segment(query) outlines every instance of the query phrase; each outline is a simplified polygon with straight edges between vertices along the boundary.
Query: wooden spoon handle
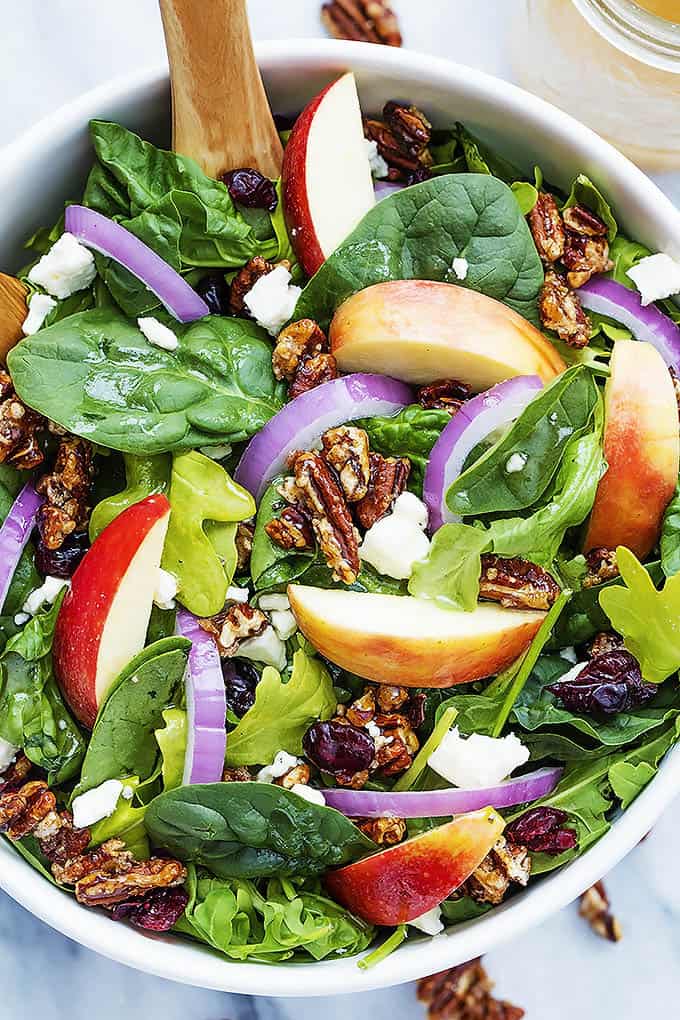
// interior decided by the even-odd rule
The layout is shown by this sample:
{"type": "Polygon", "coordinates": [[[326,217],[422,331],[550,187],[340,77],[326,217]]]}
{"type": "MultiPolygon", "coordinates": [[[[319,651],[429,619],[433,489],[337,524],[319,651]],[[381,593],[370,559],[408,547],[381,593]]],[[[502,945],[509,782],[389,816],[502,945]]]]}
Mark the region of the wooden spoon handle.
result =
{"type": "Polygon", "coordinates": [[[227,170],[245,166],[255,167],[268,177],[275,178],[280,174],[283,152],[254,56],[246,9],[246,0],[159,0],[170,67],[173,103],[173,147],[175,151],[194,158],[208,175],[217,177],[227,170]]]}
{"type": "Polygon", "coordinates": [[[0,363],[4,364],[9,351],[23,337],[22,326],[27,314],[26,287],[16,278],[0,273],[0,363]]]}

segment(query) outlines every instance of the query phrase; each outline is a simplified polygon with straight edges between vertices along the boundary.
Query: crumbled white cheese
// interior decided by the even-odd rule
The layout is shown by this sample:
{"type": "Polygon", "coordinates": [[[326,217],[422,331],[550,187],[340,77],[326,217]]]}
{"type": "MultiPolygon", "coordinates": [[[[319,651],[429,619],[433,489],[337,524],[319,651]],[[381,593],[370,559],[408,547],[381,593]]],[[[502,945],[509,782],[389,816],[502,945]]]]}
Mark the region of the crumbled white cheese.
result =
{"type": "Polygon", "coordinates": [[[433,936],[439,934],[445,929],[441,917],[441,908],[439,905],[408,922],[409,926],[413,927],[426,934],[433,936]]]}
{"type": "Polygon", "coordinates": [[[378,150],[378,146],[376,140],[364,139],[365,148],[372,175],[376,179],[383,179],[387,177],[389,172],[389,166],[378,150]]]}
{"type": "Polygon", "coordinates": [[[424,531],[428,522],[428,512],[425,504],[412,493],[404,492],[398,497],[390,514],[377,521],[366,533],[359,549],[360,558],[371,565],[381,574],[398,579],[405,579],[410,577],[415,562],[427,556],[431,544],[424,531]]]}
{"type": "Polygon", "coordinates": [[[178,347],[179,342],[176,334],[167,326],[154,317],[141,317],[137,319],[138,327],[149,343],[157,347],[170,352],[175,351],[178,347]]]}
{"type": "Polygon", "coordinates": [[[561,675],[558,679],[560,683],[565,682],[570,683],[577,679],[584,669],[589,663],[585,661],[576,662],[568,671],[561,675]]]}
{"type": "Polygon", "coordinates": [[[200,447],[199,450],[203,455],[213,460],[221,460],[229,456],[232,451],[232,446],[229,444],[221,444],[214,446],[200,447]]]}
{"type": "Polygon", "coordinates": [[[257,780],[261,782],[272,783],[275,779],[280,778],[285,775],[302,762],[302,760],[284,750],[279,750],[275,756],[273,762],[269,765],[262,768],[257,774],[257,780]]]}
{"type": "Polygon", "coordinates": [[[31,270],[28,275],[28,281],[43,288],[54,297],[64,299],[76,292],[89,286],[95,278],[96,270],[93,254],[71,234],[66,232],[59,239],[31,270]]]}
{"type": "Polygon", "coordinates": [[[626,271],[626,275],[631,279],[640,293],[642,305],[646,306],[655,301],[680,293],[680,263],[666,254],[654,254],[643,259],[626,271]]]}
{"type": "Polygon", "coordinates": [[[251,289],[244,295],[244,303],[257,322],[273,336],[277,336],[283,326],[292,317],[302,288],[291,284],[291,273],[283,266],[279,265],[274,270],[259,278],[251,289]]]}
{"type": "Polygon", "coordinates": [[[110,779],[74,799],[71,806],[75,828],[82,829],[112,815],[116,809],[120,797],[123,791],[123,785],[119,780],[110,779]]]}
{"type": "Polygon", "coordinates": [[[242,588],[235,586],[229,586],[227,590],[226,597],[226,602],[247,603],[250,595],[248,587],[242,588]]]}
{"type": "Polygon", "coordinates": [[[524,453],[513,453],[508,459],[505,466],[506,473],[510,474],[514,473],[518,473],[522,471],[526,465],[528,457],[524,453]]]}
{"type": "Polygon", "coordinates": [[[567,646],[559,651],[559,656],[573,664],[577,664],[578,658],[574,646],[567,646]]]}
{"type": "Polygon", "coordinates": [[[517,768],[529,759],[529,751],[513,733],[498,739],[476,733],[464,738],[455,727],[444,736],[439,746],[428,758],[428,765],[441,776],[456,786],[464,788],[479,788],[496,785],[505,779],[517,768]]]}
{"type": "Polygon", "coordinates": [[[33,616],[37,614],[44,604],[52,605],[63,588],[70,587],[70,581],[48,575],[41,586],[30,593],[26,599],[22,608],[24,613],[27,613],[33,616]]]}
{"type": "Polygon", "coordinates": [[[276,611],[285,611],[290,609],[290,603],[286,594],[270,594],[264,595],[259,599],[258,606],[263,612],[276,611]]]}
{"type": "Polygon", "coordinates": [[[303,784],[296,783],[291,787],[291,791],[309,802],[317,804],[324,807],[326,803],[323,793],[319,789],[303,784]]]}
{"type": "Polygon", "coordinates": [[[461,280],[465,280],[467,276],[469,268],[469,264],[467,259],[463,257],[457,257],[452,260],[452,269],[457,279],[461,280]]]}
{"type": "Polygon", "coordinates": [[[122,792],[122,797],[126,800],[132,800],[135,791],[133,787],[128,785],[124,785],[122,792]]]}
{"type": "Polygon", "coordinates": [[[291,611],[287,610],[280,611],[275,610],[270,613],[271,623],[276,633],[281,640],[285,642],[297,631],[297,623],[295,617],[291,611]]]}
{"type": "Polygon", "coordinates": [[[371,720],[365,726],[366,731],[368,732],[371,737],[375,740],[381,736],[381,730],[375,722],[371,720]]]}
{"type": "Polygon", "coordinates": [[[54,299],[46,295],[39,293],[35,293],[30,300],[28,313],[23,323],[22,328],[24,335],[29,336],[39,331],[42,327],[46,318],[52,310],[56,307],[57,303],[54,299]]]}
{"type": "Polygon", "coordinates": [[[270,665],[280,671],[285,667],[287,659],[285,643],[281,640],[272,626],[268,626],[262,633],[242,643],[238,649],[238,655],[266,665],[270,665]]]}
{"type": "Polygon", "coordinates": [[[156,586],[153,598],[154,603],[161,609],[166,610],[171,610],[175,608],[175,601],[178,591],[178,580],[176,576],[165,569],[158,567],[156,586]]]}
{"type": "Polygon", "coordinates": [[[0,776],[4,773],[14,761],[19,750],[19,748],[1,738],[0,739],[0,776]]]}
{"type": "Polygon", "coordinates": [[[27,623],[31,617],[29,613],[24,612],[20,612],[14,615],[14,624],[20,627],[27,623]]]}

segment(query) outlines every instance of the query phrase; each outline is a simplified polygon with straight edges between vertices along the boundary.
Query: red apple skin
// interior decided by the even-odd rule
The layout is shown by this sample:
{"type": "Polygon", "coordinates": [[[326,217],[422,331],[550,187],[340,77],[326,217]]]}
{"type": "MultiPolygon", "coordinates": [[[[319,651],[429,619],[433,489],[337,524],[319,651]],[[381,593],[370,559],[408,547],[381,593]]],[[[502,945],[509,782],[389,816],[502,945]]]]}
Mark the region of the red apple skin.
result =
{"type": "Polygon", "coordinates": [[[56,622],[53,646],[53,660],[56,678],[63,694],[77,719],[90,730],[93,726],[97,715],[96,681],[98,654],[109,610],[115,595],[142,542],[153,526],[170,513],[170,504],[163,494],[148,497],[128,508],[103,530],[86,554],[73,575],[70,589],[66,594],[56,622]]]}
{"type": "Polygon", "coordinates": [[[627,547],[640,559],[646,557],[658,541],[666,508],[672,497],[677,483],[680,455],[677,402],[670,374],[661,356],[651,344],[639,341],[616,341],[610,362],[611,372],[605,391],[605,421],[603,449],[608,468],[599,484],[585,538],[584,549],[627,547]]]}
{"type": "Polygon", "coordinates": [[[410,921],[435,907],[466,881],[487,855],[503,831],[504,821],[493,808],[489,807],[456,817],[452,821],[386,850],[327,874],[324,879],[325,885],[332,896],[356,915],[373,924],[392,926],[410,921]]]}

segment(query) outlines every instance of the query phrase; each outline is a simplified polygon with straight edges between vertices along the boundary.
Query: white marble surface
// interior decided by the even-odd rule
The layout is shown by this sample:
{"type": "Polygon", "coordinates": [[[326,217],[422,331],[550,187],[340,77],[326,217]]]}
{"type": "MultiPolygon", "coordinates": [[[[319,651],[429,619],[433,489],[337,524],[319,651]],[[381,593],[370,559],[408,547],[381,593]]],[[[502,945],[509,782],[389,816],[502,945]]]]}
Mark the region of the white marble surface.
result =
{"type": "MultiPolygon", "coordinates": [[[[649,838],[609,876],[608,887],[626,936],[616,947],[593,936],[572,907],[486,959],[500,994],[526,1008],[528,1020],[641,1020],[660,1020],[678,1015],[680,996],[680,885],[677,878],[677,855],[680,842],[680,808],[670,809],[649,838]]],[[[271,1000],[227,995],[188,988],[147,976],[105,960],[53,932],[0,893],[0,1018],[6,1020],[185,1020],[312,1020],[322,1014],[325,1020],[369,1016],[374,1020],[411,1020],[422,1015],[411,987],[329,1000],[271,1000]]],[[[4,143],[62,103],[110,77],[162,59],[163,49],[156,0],[21,0],[0,0],[0,63],[4,92],[0,108],[0,143],[4,143]]],[[[511,73],[505,54],[507,37],[512,28],[512,10],[521,0],[403,0],[396,2],[409,46],[460,60],[506,77],[511,73]]],[[[318,19],[319,0],[249,0],[257,38],[321,35],[318,19]]],[[[680,174],[659,181],[680,202],[680,174]]]]}

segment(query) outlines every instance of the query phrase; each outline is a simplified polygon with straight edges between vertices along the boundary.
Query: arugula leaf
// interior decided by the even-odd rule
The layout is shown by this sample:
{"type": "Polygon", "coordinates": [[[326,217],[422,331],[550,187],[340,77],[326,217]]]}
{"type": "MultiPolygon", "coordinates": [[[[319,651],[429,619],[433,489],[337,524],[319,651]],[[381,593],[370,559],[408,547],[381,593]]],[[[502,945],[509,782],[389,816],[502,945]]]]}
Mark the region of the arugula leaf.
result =
{"type": "Polygon", "coordinates": [[[123,454],[126,484],[124,489],[100,501],[94,508],[90,517],[89,534],[91,542],[123,511],[153,493],[166,493],[169,486],[171,459],[166,453],[148,457],[123,454]]]}
{"type": "Polygon", "coordinates": [[[562,209],[570,208],[575,205],[582,205],[598,216],[606,225],[608,229],[608,239],[610,243],[614,241],[617,235],[618,227],[610,206],[600,191],[586,175],[581,173],[577,175],[572,185],[570,193],[562,209]]]}
{"type": "Polygon", "coordinates": [[[447,411],[439,409],[426,409],[418,405],[410,405],[392,417],[377,417],[359,420],[355,424],[367,432],[371,450],[384,456],[407,457],[411,464],[408,486],[417,496],[422,496],[423,476],[432,449],[443,429],[450,422],[450,416],[447,411]]]}
{"type": "Polygon", "coordinates": [[[51,651],[56,619],[64,597],[61,592],[53,606],[33,617],[22,630],[8,641],[0,661],[0,737],[23,749],[28,759],[37,766],[46,770],[50,785],[58,785],[72,778],[77,774],[85,749],[85,744],[80,730],[65,706],[52,672],[51,651]]]}
{"type": "Polygon", "coordinates": [[[533,322],[537,322],[537,296],[543,281],[543,270],[528,228],[513,194],[501,180],[484,174],[471,173],[440,176],[407,188],[379,202],[327,260],[304,289],[294,313],[296,319],[307,317],[315,319],[325,329],[339,304],[357,291],[386,280],[421,279],[457,283],[501,300],[533,322]],[[466,257],[469,267],[465,282],[459,281],[452,269],[453,258],[466,257]]]}
{"type": "MultiPolygon", "coordinates": [[[[146,805],[135,806],[132,798],[128,798],[121,796],[115,810],[109,817],[102,819],[91,827],[91,846],[98,846],[112,838],[120,839],[137,860],[144,860],[150,858],[150,848],[143,820],[146,810],[146,805]]],[[[139,785],[139,777],[123,777],[127,787],[136,790],[139,785]]]]}
{"type": "Polygon", "coordinates": [[[159,748],[153,732],[162,726],[162,712],[170,706],[183,682],[190,644],[186,639],[175,637],[166,639],[146,648],[127,665],[116,680],[98,714],[83,764],[80,781],[73,796],[80,795],[108,780],[137,775],[141,784],[153,774],[159,755],[159,748]]]}
{"type": "Polygon", "coordinates": [[[461,123],[456,123],[457,138],[463,153],[468,171],[472,173],[490,175],[508,183],[520,180],[523,176],[522,171],[503,157],[496,153],[480,139],[470,133],[461,123]]]}
{"type": "Polygon", "coordinates": [[[626,272],[644,258],[650,255],[651,251],[645,246],[618,233],[615,239],[610,245],[609,256],[615,265],[608,275],[617,282],[632,290],[636,289],[634,284],[626,272]]]}
{"type": "Polygon", "coordinates": [[[630,752],[625,759],[613,762],[608,771],[609,781],[615,794],[621,801],[621,806],[625,810],[656,774],[660,760],[677,741],[680,736],[680,719],[676,719],[666,730],[641,747],[630,752]]]}
{"type": "Polygon", "coordinates": [[[672,499],[666,508],[663,519],[660,541],[661,567],[665,576],[670,577],[680,572],[680,482],[679,480],[672,499]]]}
{"type": "Polygon", "coordinates": [[[427,558],[414,564],[408,587],[409,593],[420,598],[433,600],[445,608],[457,610],[472,611],[477,607],[481,566],[481,554],[489,545],[489,537],[485,530],[458,523],[450,523],[444,525],[435,532],[427,558]]]}
{"type": "Polygon", "coordinates": [[[618,569],[626,587],[616,586],[608,587],[600,593],[599,600],[614,629],[624,637],[626,646],[639,662],[643,676],[648,682],[659,683],[680,669],[680,631],[677,624],[680,614],[680,575],[669,577],[661,590],[657,591],[648,573],[631,551],[619,546],[616,551],[618,569]]]}
{"type": "Polygon", "coordinates": [[[228,737],[226,759],[227,765],[234,766],[257,764],[266,765],[271,763],[279,749],[298,755],[302,754],[302,739],[310,724],[318,719],[327,720],[333,715],[337,704],[330,675],[320,661],[300,650],[294,653],[291,677],[287,683],[283,683],[278,672],[271,667],[266,667],[257,686],[255,704],[248,710],[228,737]]]}
{"type": "Polygon", "coordinates": [[[174,353],[149,344],[137,327],[114,311],[98,309],[73,315],[23,340],[9,354],[8,363],[17,393],[29,405],[72,432],[105,447],[142,455],[245,440],[259,430],[280,408],[285,390],[276,382],[271,366],[271,347],[264,331],[250,321],[211,316],[187,326],[173,325],[180,344],[174,353]]]}
{"type": "Polygon", "coordinates": [[[590,372],[580,366],[574,366],[566,371],[532,400],[500,440],[492,446],[458,477],[450,487],[446,497],[448,507],[458,515],[474,515],[524,509],[534,504],[544,494],[557,470],[567,445],[584,434],[589,427],[599,398],[597,386],[590,372]],[[517,459],[522,470],[509,470],[517,459]]]}
{"type": "Polygon", "coordinates": [[[153,801],[146,812],[145,824],[153,845],[166,851],[178,859],[202,865],[219,877],[251,878],[295,875],[299,877],[321,874],[329,868],[354,860],[376,847],[347,817],[332,809],[312,803],[276,785],[257,782],[235,783],[198,784],[164,792],[153,801]]]}
{"type": "Polygon", "coordinates": [[[533,209],[538,199],[538,190],[534,185],[526,181],[517,181],[511,184],[511,189],[518,203],[522,215],[527,216],[533,209]]]}

